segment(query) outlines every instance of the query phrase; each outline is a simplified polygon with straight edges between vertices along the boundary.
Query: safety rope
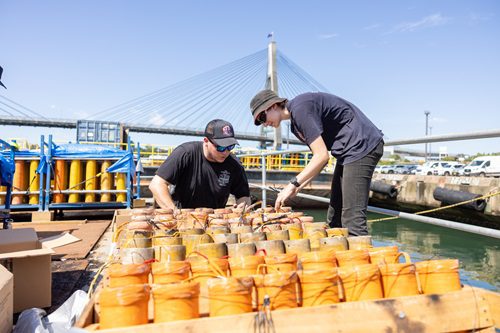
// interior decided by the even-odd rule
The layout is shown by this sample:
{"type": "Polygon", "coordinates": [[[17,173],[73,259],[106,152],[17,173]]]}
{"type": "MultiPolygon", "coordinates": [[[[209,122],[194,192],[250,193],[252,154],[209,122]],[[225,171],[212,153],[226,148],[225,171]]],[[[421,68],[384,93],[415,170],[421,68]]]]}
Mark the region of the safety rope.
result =
{"type": "MultiPolygon", "coordinates": [[[[77,184],[67,189],[67,190],[71,190],[81,185],[86,182],[99,177],[106,172],[100,172],[95,175],[95,176],[88,178],[77,184]]],[[[61,180],[57,182],[54,183],[56,184],[58,189],[55,190],[54,193],[62,194],[63,189],[60,188],[60,183],[62,182],[61,180]]],[[[56,175],[57,179],[59,179],[57,174],[56,174],[54,169],[52,165],[50,165],[50,166],[52,173],[52,174],[56,175]]]]}
{"type": "Polygon", "coordinates": [[[30,191],[30,188],[32,184],[35,180],[37,177],[37,175],[35,174],[32,179],[28,185],[26,189],[22,189],[15,186],[12,186],[13,189],[19,191],[25,192],[25,195],[28,195],[30,191]]]}
{"type": "Polygon", "coordinates": [[[70,190],[71,190],[81,185],[86,182],[99,177],[102,175],[102,172],[99,173],[92,177],[88,178],[77,184],[67,189],[70,190]]]}
{"type": "MultiPolygon", "coordinates": [[[[480,200],[486,199],[500,194],[500,190],[495,192],[491,193],[475,198],[457,203],[444,206],[431,209],[413,213],[415,215],[421,215],[430,213],[443,210],[452,208],[480,200]]],[[[387,217],[383,218],[367,220],[368,223],[374,222],[378,222],[383,221],[392,220],[400,218],[399,216],[390,216],[392,217],[387,217]]]]}

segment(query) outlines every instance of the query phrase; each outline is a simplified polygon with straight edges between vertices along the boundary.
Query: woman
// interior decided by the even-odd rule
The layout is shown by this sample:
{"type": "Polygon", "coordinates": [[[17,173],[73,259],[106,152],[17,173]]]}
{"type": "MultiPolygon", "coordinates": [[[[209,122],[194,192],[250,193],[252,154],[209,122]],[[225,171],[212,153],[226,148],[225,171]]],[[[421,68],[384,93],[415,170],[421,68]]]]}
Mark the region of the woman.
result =
{"type": "Polygon", "coordinates": [[[279,127],[283,120],[291,120],[291,129],[295,136],[308,145],[314,155],[308,165],[278,194],[275,205],[276,210],[280,208],[288,198],[292,198],[323,169],[329,159],[328,150],[337,160],[333,176],[331,193],[327,219],[331,227],[348,227],[350,235],[368,235],[366,216],[371,180],[374,169],[383,154],[383,134],[356,106],[341,98],[327,93],[307,93],[299,95],[290,101],[285,98],[281,98],[271,90],[263,90],[253,97],[250,106],[255,125],[279,127]]]}

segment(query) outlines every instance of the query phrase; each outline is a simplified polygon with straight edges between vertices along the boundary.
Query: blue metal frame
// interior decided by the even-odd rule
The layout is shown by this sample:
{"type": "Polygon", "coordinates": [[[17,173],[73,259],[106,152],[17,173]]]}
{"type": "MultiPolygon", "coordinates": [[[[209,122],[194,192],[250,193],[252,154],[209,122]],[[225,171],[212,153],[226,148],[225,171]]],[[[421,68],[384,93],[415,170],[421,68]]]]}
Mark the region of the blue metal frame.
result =
{"type": "MultiPolygon", "coordinates": [[[[11,199],[12,185],[8,185],[7,184],[6,189],[5,203],[2,207],[1,205],[0,208],[3,207],[3,209],[10,210],[11,208],[11,199]]],[[[15,156],[14,149],[10,144],[5,141],[1,139],[0,140],[0,144],[2,144],[6,146],[6,148],[10,149],[10,163],[12,164],[14,172],[15,174],[15,159],[14,161],[15,156]]],[[[13,180],[12,178],[11,180],[10,184],[12,184],[13,180]]]]}
{"type": "MultiPolygon", "coordinates": [[[[132,191],[131,185],[130,178],[131,180],[131,175],[130,168],[127,168],[127,177],[126,181],[127,195],[127,208],[131,208],[131,200],[132,196],[131,189],[132,191]]],[[[127,140],[128,146],[128,151],[133,154],[131,146],[130,136],[127,140]]]]}
{"type": "MultiPolygon", "coordinates": [[[[40,176],[39,187],[39,206],[38,211],[43,211],[45,206],[44,197],[44,179],[43,177],[44,173],[40,173],[39,178],[40,176]]],[[[41,135],[40,144],[40,158],[39,165],[43,162],[45,158],[44,149],[45,139],[43,135],[41,135]]]]}
{"type": "MultiPolygon", "coordinates": [[[[39,174],[40,179],[39,188],[39,204],[23,204],[13,205],[11,204],[12,196],[12,186],[7,186],[7,192],[4,205],[0,207],[0,208],[4,209],[17,210],[15,211],[22,210],[32,210],[38,207],[38,211],[42,211],[44,207],[43,193],[44,193],[43,173],[39,174]]],[[[0,142],[7,147],[11,149],[10,156],[10,160],[13,166],[15,173],[15,151],[13,147],[5,141],[0,139],[0,142]]],[[[44,137],[42,134],[41,139],[41,146],[40,163],[41,163],[44,155],[44,151],[43,146],[44,137]]]]}
{"type": "MultiPolygon", "coordinates": [[[[101,202],[87,203],[83,202],[79,203],[50,203],[50,166],[47,172],[47,179],[49,179],[45,189],[46,193],[45,210],[54,209],[64,209],[68,210],[75,209],[84,209],[89,208],[106,209],[131,208],[132,198],[131,173],[130,168],[127,169],[126,180],[127,202],[111,202],[99,203],[101,202]]],[[[49,135],[49,147],[47,157],[49,165],[52,165],[53,162],[52,157],[52,135],[49,135]]],[[[128,140],[128,151],[133,154],[133,151],[131,147],[130,137],[128,140]]]]}
{"type": "MultiPolygon", "coordinates": [[[[139,199],[141,198],[140,191],[140,179],[141,173],[140,171],[136,171],[136,198],[139,199]]],[[[140,158],[140,143],[137,143],[137,160],[139,164],[140,158]]]]}
{"type": "MultiPolygon", "coordinates": [[[[45,142],[45,137],[43,134],[40,139],[40,148],[39,163],[47,162],[45,171],[39,174],[40,179],[39,192],[39,201],[38,205],[27,204],[11,205],[12,193],[12,186],[7,186],[7,192],[4,205],[0,206],[1,209],[20,210],[32,210],[38,207],[38,211],[48,211],[52,209],[66,209],[68,210],[75,209],[98,208],[96,209],[131,208],[134,195],[131,181],[132,177],[132,172],[129,167],[126,176],[126,184],[127,202],[110,202],[102,203],[98,202],[90,203],[51,203],[51,184],[53,157],[53,139],[52,135],[48,135],[48,143],[45,142]],[[47,151],[45,154],[45,146],[47,146],[47,151]]],[[[15,172],[15,154],[14,147],[0,139],[0,142],[10,149],[10,159],[15,172]]],[[[137,192],[137,198],[140,198],[140,171],[137,175],[137,182],[136,186],[137,192]]],[[[130,138],[128,140],[128,151],[133,154],[130,138]]],[[[137,159],[140,159],[140,147],[138,143],[137,159]]]]}

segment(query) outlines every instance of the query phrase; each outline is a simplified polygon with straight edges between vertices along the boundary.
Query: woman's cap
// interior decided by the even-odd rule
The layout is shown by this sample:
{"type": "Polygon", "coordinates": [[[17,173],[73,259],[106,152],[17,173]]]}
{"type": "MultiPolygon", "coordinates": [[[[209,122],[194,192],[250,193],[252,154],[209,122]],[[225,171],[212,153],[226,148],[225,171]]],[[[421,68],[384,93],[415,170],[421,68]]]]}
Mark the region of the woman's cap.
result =
{"type": "Polygon", "coordinates": [[[256,119],[259,114],[264,111],[270,108],[274,104],[283,102],[288,100],[285,98],[280,98],[274,91],[270,90],[262,90],[254,96],[250,103],[251,110],[254,120],[254,124],[258,126],[259,124],[256,119]]]}

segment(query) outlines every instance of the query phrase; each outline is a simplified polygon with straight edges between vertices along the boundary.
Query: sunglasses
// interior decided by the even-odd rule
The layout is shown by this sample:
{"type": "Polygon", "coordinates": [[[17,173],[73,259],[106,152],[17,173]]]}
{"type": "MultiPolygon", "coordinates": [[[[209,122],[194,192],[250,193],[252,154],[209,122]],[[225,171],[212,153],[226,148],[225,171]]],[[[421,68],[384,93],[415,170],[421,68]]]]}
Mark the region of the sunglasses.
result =
{"type": "Polygon", "coordinates": [[[211,143],[216,146],[216,149],[218,152],[231,151],[235,148],[236,145],[235,144],[227,146],[220,146],[215,143],[214,142],[210,140],[211,143]]]}
{"type": "Polygon", "coordinates": [[[268,110],[265,110],[260,113],[259,114],[256,119],[257,124],[260,125],[266,122],[267,120],[267,113],[266,111],[268,110]]]}

